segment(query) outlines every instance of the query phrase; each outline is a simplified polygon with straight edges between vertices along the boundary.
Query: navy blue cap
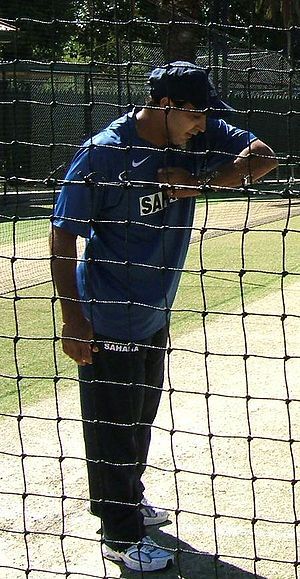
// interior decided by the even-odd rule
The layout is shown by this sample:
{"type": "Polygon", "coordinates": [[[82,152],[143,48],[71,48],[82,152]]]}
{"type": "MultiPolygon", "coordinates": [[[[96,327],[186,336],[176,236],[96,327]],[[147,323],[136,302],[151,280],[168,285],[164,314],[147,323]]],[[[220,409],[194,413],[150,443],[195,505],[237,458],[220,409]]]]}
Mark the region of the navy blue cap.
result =
{"type": "Polygon", "coordinates": [[[180,61],[176,61],[153,70],[149,75],[150,93],[152,98],[159,99],[167,97],[174,101],[190,102],[196,109],[203,110],[208,109],[221,110],[233,110],[230,106],[220,99],[215,87],[209,76],[209,71],[189,62],[180,61]]]}

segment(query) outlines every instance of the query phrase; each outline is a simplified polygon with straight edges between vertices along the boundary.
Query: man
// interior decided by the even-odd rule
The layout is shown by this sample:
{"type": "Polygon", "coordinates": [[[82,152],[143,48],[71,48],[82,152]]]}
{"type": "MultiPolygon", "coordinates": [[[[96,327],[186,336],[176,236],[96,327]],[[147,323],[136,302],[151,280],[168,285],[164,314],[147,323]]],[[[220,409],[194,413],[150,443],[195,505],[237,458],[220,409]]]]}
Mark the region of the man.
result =
{"type": "Polygon", "coordinates": [[[79,364],[80,390],[92,513],[102,517],[104,539],[103,552],[107,558],[124,563],[129,569],[147,571],[163,569],[173,562],[173,555],[155,544],[146,534],[145,526],[166,521],[168,513],[147,503],[141,478],[147,462],[151,426],[155,418],[161,394],[170,314],[187,251],[191,232],[196,196],[201,194],[201,187],[237,187],[260,178],[277,166],[273,151],[252,134],[233,127],[209,114],[217,115],[229,107],[220,100],[206,71],[190,63],[178,62],[153,70],[149,78],[151,99],[146,106],[123,116],[83,145],[75,155],[56,205],[51,236],[51,250],[53,257],[53,275],[61,303],[63,318],[62,342],[64,352],[79,364]],[[78,235],[88,239],[84,255],[77,263],[76,240],[78,235]]]}

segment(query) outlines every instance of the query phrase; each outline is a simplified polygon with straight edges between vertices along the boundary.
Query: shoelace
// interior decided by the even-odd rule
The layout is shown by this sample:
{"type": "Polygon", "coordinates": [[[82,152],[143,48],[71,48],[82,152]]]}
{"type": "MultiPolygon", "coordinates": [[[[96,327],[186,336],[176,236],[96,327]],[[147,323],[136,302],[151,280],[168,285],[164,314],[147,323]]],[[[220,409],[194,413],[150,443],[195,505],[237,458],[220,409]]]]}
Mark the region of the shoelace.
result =
{"type": "Polygon", "coordinates": [[[155,543],[150,537],[145,537],[142,541],[142,546],[140,550],[142,550],[147,553],[150,553],[158,549],[159,548],[155,543]]]}
{"type": "Polygon", "coordinates": [[[141,508],[143,508],[147,510],[151,513],[156,514],[156,510],[157,510],[149,501],[145,498],[144,497],[141,503],[141,508]]]}
{"type": "Polygon", "coordinates": [[[142,507],[145,512],[146,510],[146,513],[150,515],[155,515],[156,517],[156,512],[154,508],[155,507],[153,507],[149,505],[143,505],[143,507],[142,507]]]}
{"type": "Polygon", "coordinates": [[[151,507],[153,506],[148,500],[146,497],[143,497],[141,502],[141,506],[151,507]]]}

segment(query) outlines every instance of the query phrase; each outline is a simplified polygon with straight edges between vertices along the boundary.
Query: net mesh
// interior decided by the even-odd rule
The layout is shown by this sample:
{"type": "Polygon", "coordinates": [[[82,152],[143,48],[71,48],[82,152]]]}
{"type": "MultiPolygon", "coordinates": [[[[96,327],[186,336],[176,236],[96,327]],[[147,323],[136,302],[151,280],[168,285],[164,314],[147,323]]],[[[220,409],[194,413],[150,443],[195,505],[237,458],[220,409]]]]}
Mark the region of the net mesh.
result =
{"type": "Polygon", "coordinates": [[[56,196],[63,182],[65,171],[79,144],[131,107],[145,102],[147,73],[166,59],[166,47],[174,52],[173,31],[178,33],[178,52],[190,46],[191,30],[196,36],[195,62],[211,68],[216,85],[235,110],[232,123],[251,130],[275,150],[279,161],[278,169],[249,189],[219,190],[215,196],[208,193],[197,201],[190,247],[172,314],[166,361],[166,376],[158,414],[154,425],[144,481],[153,503],[170,511],[170,525],[150,531],[153,538],[175,554],[175,568],[166,571],[165,576],[184,579],[243,578],[291,579],[299,577],[299,471],[300,449],[299,347],[300,303],[299,266],[299,104],[300,76],[296,41],[299,36],[297,2],[284,22],[254,24],[236,7],[241,23],[219,22],[223,12],[217,2],[212,3],[221,14],[194,13],[188,3],[127,2],[129,14],[120,3],[101,3],[51,2],[43,14],[14,1],[6,9],[0,7],[1,78],[0,171],[1,374],[0,576],[6,579],[61,577],[96,577],[100,579],[130,576],[102,557],[103,541],[99,518],[90,516],[86,508],[88,488],[77,375],[73,364],[61,351],[61,320],[57,295],[52,279],[47,234],[56,196]]]}

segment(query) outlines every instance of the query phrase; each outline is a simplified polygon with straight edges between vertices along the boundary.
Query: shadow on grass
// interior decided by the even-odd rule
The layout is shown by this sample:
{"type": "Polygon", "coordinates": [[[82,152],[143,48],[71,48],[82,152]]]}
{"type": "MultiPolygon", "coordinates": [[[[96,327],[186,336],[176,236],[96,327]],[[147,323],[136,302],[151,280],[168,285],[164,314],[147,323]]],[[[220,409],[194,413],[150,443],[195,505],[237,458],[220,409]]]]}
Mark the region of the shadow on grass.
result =
{"type": "Polygon", "coordinates": [[[55,191],[45,190],[36,191],[32,191],[8,192],[5,194],[0,194],[0,222],[7,221],[11,221],[11,219],[16,217],[21,219],[23,218],[34,217],[34,218],[50,216],[53,211],[53,206],[56,195],[55,191]]]}
{"type": "Polygon", "coordinates": [[[53,203],[48,203],[40,204],[36,203],[12,203],[8,205],[0,205],[0,222],[11,222],[16,216],[18,219],[35,218],[49,218],[53,212],[53,203]]]}

